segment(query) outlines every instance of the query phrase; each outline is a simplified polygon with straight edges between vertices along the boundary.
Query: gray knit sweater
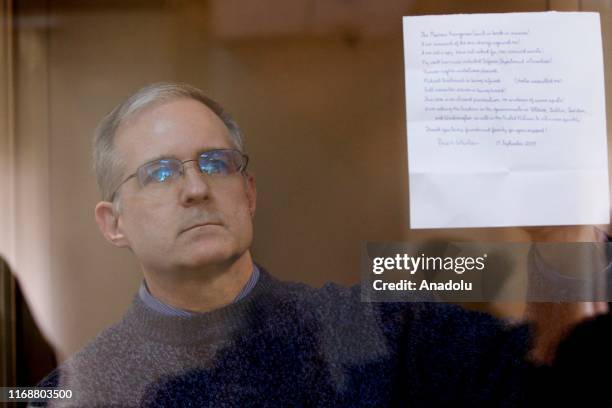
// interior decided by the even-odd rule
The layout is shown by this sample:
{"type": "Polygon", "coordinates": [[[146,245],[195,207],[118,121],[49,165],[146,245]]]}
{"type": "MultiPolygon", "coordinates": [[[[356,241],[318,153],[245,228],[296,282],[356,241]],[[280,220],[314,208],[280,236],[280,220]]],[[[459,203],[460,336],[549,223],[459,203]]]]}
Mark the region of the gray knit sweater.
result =
{"type": "Polygon", "coordinates": [[[54,402],[53,406],[192,406],[219,407],[268,406],[442,406],[520,406],[523,402],[529,366],[524,359],[528,346],[527,327],[512,327],[486,314],[466,311],[454,306],[424,303],[361,303],[359,287],[346,288],[332,283],[316,290],[304,284],[281,282],[262,269],[258,283],[245,299],[216,310],[189,318],[167,316],[149,309],[137,296],[121,321],[105,331],[46,378],[39,386],[55,386],[72,390],[72,400],[54,402]]]}

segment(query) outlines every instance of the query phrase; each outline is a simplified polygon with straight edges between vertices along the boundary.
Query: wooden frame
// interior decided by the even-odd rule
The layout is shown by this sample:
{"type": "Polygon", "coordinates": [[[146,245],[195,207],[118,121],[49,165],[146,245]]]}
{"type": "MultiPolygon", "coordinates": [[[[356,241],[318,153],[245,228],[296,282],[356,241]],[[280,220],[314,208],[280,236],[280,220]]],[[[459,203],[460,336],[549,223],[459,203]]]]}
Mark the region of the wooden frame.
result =
{"type": "Polygon", "coordinates": [[[0,0],[0,186],[1,190],[0,199],[0,369],[0,386],[16,386],[16,361],[15,324],[16,320],[15,299],[16,282],[8,263],[15,256],[15,152],[14,87],[13,46],[14,42],[13,31],[13,0],[0,0]]]}

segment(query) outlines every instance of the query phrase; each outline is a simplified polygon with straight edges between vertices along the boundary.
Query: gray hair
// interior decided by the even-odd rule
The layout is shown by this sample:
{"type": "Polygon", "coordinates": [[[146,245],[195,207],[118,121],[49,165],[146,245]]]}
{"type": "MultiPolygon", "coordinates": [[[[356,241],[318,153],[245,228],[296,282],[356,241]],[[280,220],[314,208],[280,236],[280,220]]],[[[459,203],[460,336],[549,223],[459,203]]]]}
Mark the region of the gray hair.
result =
{"type": "Polygon", "coordinates": [[[222,121],[228,129],[235,147],[244,153],[244,140],[238,125],[227,111],[218,103],[204,94],[201,90],[188,84],[178,83],[166,83],[162,82],[149,85],[140,89],[116,107],[102,119],[95,131],[93,143],[93,165],[99,187],[104,201],[112,201],[114,192],[122,181],[123,164],[114,149],[114,143],[117,130],[122,124],[136,113],[147,107],[175,99],[187,98],[199,101],[214,112],[222,121]]]}

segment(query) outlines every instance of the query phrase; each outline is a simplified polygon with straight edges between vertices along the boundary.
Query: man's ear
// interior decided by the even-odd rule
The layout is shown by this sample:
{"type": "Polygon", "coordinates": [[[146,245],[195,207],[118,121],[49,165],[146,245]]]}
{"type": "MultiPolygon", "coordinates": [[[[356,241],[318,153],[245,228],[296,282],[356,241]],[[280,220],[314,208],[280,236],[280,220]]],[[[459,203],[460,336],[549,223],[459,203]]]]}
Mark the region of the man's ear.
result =
{"type": "Polygon", "coordinates": [[[111,202],[101,201],[95,206],[95,220],[103,236],[113,245],[119,247],[129,247],[128,242],[119,224],[119,214],[116,213],[111,202]]]}
{"type": "Polygon", "coordinates": [[[257,196],[255,176],[250,173],[245,174],[246,184],[246,190],[247,198],[249,206],[249,211],[252,219],[254,217],[256,208],[256,200],[257,196]]]}

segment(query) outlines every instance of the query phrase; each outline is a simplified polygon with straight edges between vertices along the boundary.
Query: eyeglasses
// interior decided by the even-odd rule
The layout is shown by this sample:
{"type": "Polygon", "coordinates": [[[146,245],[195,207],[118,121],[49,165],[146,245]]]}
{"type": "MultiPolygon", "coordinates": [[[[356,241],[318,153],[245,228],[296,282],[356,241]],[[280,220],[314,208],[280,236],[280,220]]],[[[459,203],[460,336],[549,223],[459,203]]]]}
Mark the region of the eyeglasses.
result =
{"type": "Polygon", "coordinates": [[[141,188],[150,185],[156,185],[169,184],[170,182],[179,178],[184,174],[184,164],[191,162],[197,162],[199,170],[204,174],[212,176],[226,176],[245,171],[249,160],[248,156],[237,150],[233,149],[215,149],[200,153],[197,159],[182,161],[172,158],[165,158],[152,161],[141,165],[137,170],[122,181],[112,194],[111,201],[113,201],[116,194],[120,187],[126,182],[132,178],[136,177],[141,188]]]}

